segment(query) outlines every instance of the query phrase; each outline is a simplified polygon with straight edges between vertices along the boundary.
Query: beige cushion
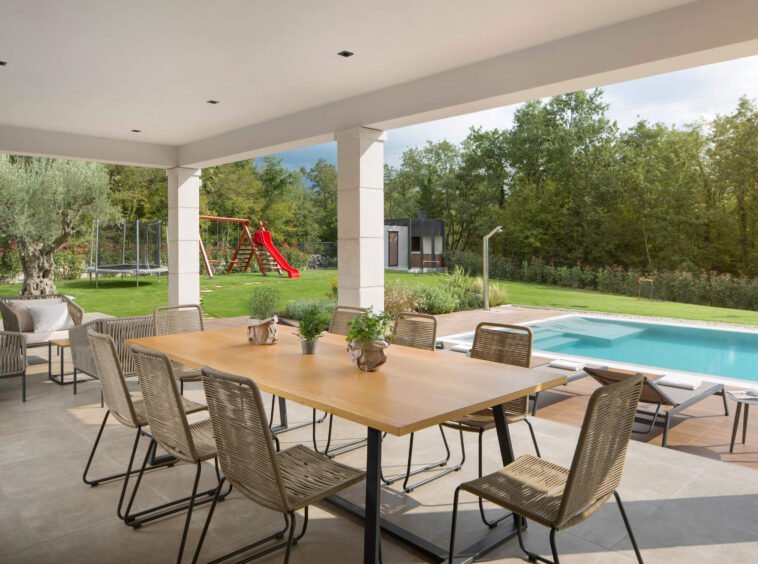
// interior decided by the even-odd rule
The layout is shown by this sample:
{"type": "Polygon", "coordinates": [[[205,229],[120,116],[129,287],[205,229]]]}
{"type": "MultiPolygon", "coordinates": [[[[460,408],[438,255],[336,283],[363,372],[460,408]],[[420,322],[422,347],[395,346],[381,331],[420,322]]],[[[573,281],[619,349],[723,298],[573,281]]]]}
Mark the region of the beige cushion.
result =
{"type": "Polygon", "coordinates": [[[27,308],[32,319],[35,333],[46,333],[55,331],[68,329],[72,323],[68,311],[68,305],[64,302],[52,303],[28,305],[27,308]]]}
{"type": "Polygon", "coordinates": [[[13,311],[17,318],[20,332],[32,332],[34,329],[34,325],[33,320],[25,304],[19,301],[10,301],[5,304],[13,311]]]}

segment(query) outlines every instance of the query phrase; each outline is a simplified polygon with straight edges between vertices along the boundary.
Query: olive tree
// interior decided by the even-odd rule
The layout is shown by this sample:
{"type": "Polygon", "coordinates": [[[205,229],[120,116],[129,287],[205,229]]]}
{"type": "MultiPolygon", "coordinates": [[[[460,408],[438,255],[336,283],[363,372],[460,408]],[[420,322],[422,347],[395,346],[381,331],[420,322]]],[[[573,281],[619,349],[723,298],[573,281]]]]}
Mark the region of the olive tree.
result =
{"type": "Polygon", "coordinates": [[[54,265],[54,253],[77,234],[89,228],[93,219],[102,218],[112,213],[109,189],[109,179],[106,169],[101,165],[93,163],[39,158],[10,157],[0,154],[0,231],[14,239],[20,256],[24,277],[21,293],[29,295],[46,295],[56,293],[53,277],[54,265]]]}

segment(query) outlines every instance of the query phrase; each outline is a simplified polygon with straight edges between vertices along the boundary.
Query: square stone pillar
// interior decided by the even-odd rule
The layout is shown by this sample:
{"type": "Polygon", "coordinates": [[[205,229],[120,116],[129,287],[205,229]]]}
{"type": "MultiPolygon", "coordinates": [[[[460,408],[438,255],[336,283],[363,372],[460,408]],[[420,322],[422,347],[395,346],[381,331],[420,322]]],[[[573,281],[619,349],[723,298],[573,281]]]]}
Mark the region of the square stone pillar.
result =
{"type": "Polygon", "coordinates": [[[338,222],[338,305],[361,307],[372,307],[375,312],[383,311],[384,301],[384,183],[384,142],[387,135],[381,131],[360,127],[339,132],[335,136],[338,146],[338,200],[337,204],[338,222]]]}
{"type": "Polygon", "coordinates": [[[168,182],[168,247],[169,269],[169,305],[200,304],[199,269],[199,194],[201,182],[199,169],[174,168],[167,170],[168,182]]]}

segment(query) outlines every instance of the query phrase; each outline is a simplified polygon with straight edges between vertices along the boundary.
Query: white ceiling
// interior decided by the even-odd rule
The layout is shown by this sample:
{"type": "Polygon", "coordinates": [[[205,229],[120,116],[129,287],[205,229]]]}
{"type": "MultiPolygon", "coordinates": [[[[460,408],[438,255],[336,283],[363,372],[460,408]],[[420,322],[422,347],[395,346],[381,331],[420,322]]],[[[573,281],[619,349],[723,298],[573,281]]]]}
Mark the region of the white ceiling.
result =
{"type": "Polygon", "coordinates": [[[386,129],[743,56],[758,54],[758,0],[63,0],[0,0],[0,59],[8,63],[0,68],[0,152],[43,155],[168,168],[178,166],[197,168],[333,139],[335,132],[359,126],[386,129]],[[356,55],[345,60],[335,53],[346,48],[356,55]]]}
{"type": "Polygon", "coordinates": [[[425,0],[117,0],[0,0],[0,59],[9,63],[0,69],[0,121],[2,125],[180,146],[234,129],[324,105],[687,3],[689,0],[425,0]],[[344,48],[356,54],[347,60],[335,54],[344,48]],[[221,100],[219,105],[206,104],[207,99],[221,100]]]}

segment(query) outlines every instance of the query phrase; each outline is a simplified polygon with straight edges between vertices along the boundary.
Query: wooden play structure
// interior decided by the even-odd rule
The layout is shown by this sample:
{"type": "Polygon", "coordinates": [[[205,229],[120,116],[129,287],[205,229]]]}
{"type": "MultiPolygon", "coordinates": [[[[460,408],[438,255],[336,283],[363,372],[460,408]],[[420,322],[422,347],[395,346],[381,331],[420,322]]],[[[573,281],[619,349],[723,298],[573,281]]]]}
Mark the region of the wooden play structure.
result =
{"type": "MultiPolygon", "coordinates": [[[[299,278],[299,271],[291,266],[275,247],[271,238],[271,234],[266,229],[266,222],[259,221],[259,228],[253,233],[250,228],[252,223],[247,219],[200,215],[199,220],[217,222],[221,224],[236,224],[239,230],[239,234],[234,248],[228,261],[226,261],[224,271],[228,273],[235,272],[249,272],[254,259],[259,271],[265,276],[268,272],[286,273],[289,278],[299,278]]],[[[213,278],[214,274],[213,265],[218,263],[220,259],[210,259],[205,245],[201,236],[199,243],[201,257],[203,265],[209,278],[213,278]]]]}

